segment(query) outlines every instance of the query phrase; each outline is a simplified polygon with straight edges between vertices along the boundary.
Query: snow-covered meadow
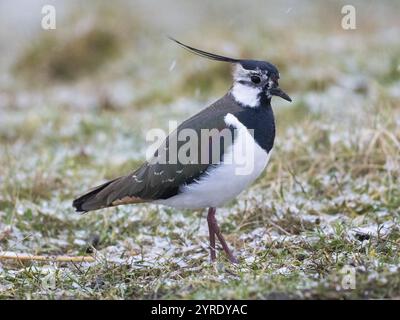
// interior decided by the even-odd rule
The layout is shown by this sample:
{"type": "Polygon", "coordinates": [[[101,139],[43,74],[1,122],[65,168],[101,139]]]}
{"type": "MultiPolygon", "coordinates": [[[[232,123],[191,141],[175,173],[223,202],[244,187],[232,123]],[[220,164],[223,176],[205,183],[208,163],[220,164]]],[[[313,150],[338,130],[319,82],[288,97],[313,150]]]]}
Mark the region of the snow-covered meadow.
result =
{"type": "Polygon", "coordinates": [[[400,51],[398,15],[400,4],[395,1],[353,1],[357,14],[357,29],[345,31],[341,26],[343,2],[279,1],[164,1],[162,7],[152,1],[116,1],[110,4],[95,2],[25,0],[17,8],[13,1],[2,1],[0,5],[0,197],[0,252],[56,256],[94,256],[94,262],[71,263],[0,260],[0,298],[115,298],[119,299],[220,298],[400,298],[400,293],[400,51]],[[170,34],[183,41],[206,50],[242,57],[265,59],[277,65],[281,74],[280,86],[294,99],[292,104],[273,100],[278,130],[274,151],[265,174],[235,201],[217,212],[223,231],[241,261],[238,266],[229,265],[221,251],[218,263],[210,265],[208,255],[208,231],[204,211],[175,210],[155,205],[126,206],[79,215],[71,207],[72,198],[105,180],[133,171],[144,159],[148,144],[145,140],[147,130],[153,128],[168,129],[168,120],[181,121],[223,95],[230,86],[230,66],[192,56],[167,39],[164,34],[170,34]],[[57,8],[57,29],[45,31],[40,28],[41,8],[46,1],[57,8]]]}

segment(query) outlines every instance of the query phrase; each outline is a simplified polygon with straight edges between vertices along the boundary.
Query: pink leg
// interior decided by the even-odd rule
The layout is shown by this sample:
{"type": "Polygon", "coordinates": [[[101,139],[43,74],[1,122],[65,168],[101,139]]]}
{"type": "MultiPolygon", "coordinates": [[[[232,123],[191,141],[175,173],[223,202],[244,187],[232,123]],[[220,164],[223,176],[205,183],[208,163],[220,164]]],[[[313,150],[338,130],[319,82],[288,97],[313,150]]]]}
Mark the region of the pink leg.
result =
{"type": "Polygon", "coordinates": [[[215,253],[215,235],[216,235],[229,259],[232,263],[238,263],[238,261],[229,248],[221,232],[216,219],[215,217],[216,209],[211,207],[212,208],[209,208],[207,219],[209,228],[210,240],[210,247],[211,261],[215,261],[216,256],[215,253]]]}
{"type": "Polygon", "coordinates": [[[214,208],[209,208],[207,219],[208,222],[209,232],[210,250],[210,254],[211,262],[214,262],[216,259],[215,239],[215,234],[212,223],[211,218],[213,216],[214,216],[216,209],[214,208]]]}

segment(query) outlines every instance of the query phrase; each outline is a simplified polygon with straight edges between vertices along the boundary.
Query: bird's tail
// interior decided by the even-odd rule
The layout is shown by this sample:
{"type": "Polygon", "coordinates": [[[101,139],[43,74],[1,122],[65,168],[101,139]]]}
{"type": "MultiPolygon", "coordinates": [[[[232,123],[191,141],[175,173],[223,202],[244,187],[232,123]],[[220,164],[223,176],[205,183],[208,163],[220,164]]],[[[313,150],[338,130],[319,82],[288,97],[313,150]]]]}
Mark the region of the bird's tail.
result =
{"type": "Polygon", "coordinates": [[[107,182],[90,190],[86,193],[73,201],[72,205],[76,210],[78,212],[84,212],[126,204],[145,202],[145,200],[137,196],[136,195],[141,186],[134,182],[131,174],[127,176],[123,176],[107,182]]]}
{"type": "Polygon", "coordinates": [[[107,182],[92,189],[83,195],[73,201],[73,206],[77,212],[85,212],[118,205],[136,203],[145,202],[140,197],[134,196],[136,190],[134,189],[135,185],[132,181],[132,176],[123,176],[107,182]]]}
{"type": "Polygon", "coordinates": [[[78,212],[85,212],[98,209],[103,208],[107,206],[105,197],[99,197],[98,194],[102,191],[115,181],[119,179],[119,178],[109,181],[90,190],[88,192],[74,200],[72,205],[76,210],[78,212]]]}
{"type": "Polygon", "coordinates": [[[85,212],[110,207],[112,207],[124,204],[128,204],[146,202],[147,200],[142,199],[139,195],[143,193],[143,189],[145,186],[144,179],[139,181],[134,173],[129,175],[120,177],[109,181],[88,191],[88,192],[73,201],[72,205],[76,210],[78,212],[85,212]]]}

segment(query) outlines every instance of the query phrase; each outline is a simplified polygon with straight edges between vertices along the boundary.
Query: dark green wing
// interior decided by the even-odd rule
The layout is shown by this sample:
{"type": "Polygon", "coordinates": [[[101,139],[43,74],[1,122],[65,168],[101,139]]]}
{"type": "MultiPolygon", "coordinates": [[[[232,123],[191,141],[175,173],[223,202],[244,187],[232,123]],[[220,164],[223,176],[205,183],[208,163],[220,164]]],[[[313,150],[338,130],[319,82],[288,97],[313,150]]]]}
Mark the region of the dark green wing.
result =
{"type": "Polygon", "coordinates": [[[212,105],[185,121],[173,132],[167,138],[155,153],[153,158],[129,175],[118,178],[90,191],[90,192],[74,201],[74,205],[78,211],[87,211],[116,205],[149,201],[168,198],[177,194],[181,185],[190,183],[196,180],[211,166],[220,160],[224,151],[229,146],[231,141],[220,139],[219,133],[224,129],[228,129],[225,123],[224,118],[227,113],[235,113],[240,112],[240,108],[228,94],[212,105]],[[170,154],[174,155],[173,141],[177,142],[177,150],[183,147],[188,150],[186,159],[193,159],[195,163],[176,161],[173,155],[170,159],[170,154]],[[198,139],[188,139],[184,141],[179,141],[178,136],[186,133],[185,129],[190,129],[196,132],[198,139]],[[218,148],[209,148],[211,139],[215,139],[219,144],[218,148]],[[211,138],[201,134],[202,129],[210,130],[211,138]],[[197,147],[197,152],[195,158],[191,152],[197,147]],[[203,153],[208,150],[208,160],[203,153]],[[157,161],[161,159],[167,160],[163,162],[157,161]]]}

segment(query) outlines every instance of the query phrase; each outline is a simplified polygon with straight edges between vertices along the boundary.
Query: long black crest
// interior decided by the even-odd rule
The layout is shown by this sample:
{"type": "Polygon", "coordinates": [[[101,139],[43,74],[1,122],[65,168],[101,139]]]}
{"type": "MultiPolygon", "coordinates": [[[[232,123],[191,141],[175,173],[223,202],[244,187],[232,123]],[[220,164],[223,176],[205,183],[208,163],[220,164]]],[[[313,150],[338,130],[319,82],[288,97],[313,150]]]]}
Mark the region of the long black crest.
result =
{"type": "Polygon", "coordinates": [[[207,58],[213,60],[226,62],[233,63],[240,63],[241,61],[242,60],[226,57],[224,56],[211,53],[186,45],[179,41],[169,36],[168,37],[169,39],[175,42],[187,50],[193,53],[202,57],[207,58]]]}

